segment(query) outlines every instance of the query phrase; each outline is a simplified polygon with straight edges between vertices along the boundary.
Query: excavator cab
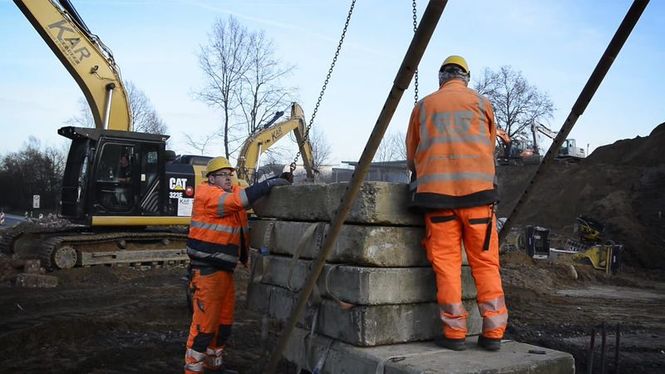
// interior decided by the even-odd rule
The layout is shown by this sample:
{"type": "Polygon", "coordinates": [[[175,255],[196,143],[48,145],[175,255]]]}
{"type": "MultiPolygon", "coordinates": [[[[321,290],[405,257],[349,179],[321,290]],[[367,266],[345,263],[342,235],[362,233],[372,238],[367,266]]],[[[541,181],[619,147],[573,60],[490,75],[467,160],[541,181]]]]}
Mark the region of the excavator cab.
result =
{"type": "Polygon", "coordinates": [[[65,127],[58,130],[60,134],[72,140],[62,187],[62,215],[77,223],[91,224],[94,216],[148,216],[168,213],[169,205],[166,200],[165,163],[169,157],[165,149],[165,142],[168,136],[155,134],[129,133],[123,131],[105,130],[86,128],[65,127]]]}

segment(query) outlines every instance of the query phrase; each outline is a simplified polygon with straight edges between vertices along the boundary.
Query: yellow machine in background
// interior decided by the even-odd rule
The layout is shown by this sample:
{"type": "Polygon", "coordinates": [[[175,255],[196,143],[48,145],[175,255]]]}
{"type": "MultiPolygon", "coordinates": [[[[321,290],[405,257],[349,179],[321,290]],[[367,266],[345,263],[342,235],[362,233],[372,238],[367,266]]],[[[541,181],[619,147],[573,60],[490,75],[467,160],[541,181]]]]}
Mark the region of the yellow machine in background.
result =
{"type": "MultiPolygon", "coordinates": [[[[39,258],[43,267],[50,270],[109,263],[173,262],[188,259],[183,250],[186,233],[182,230],[189,224],[196,186],[204,180],[205,165],[211,157],[188,155],[177,157],[174,152],[166,149],[168,135],[133,132],[131,108],[119,69],[111,52],[85,24],[69,0],[13,0],[18,7],[77,83],[86,98],[93,116],[95,128],[63,127],[58,130],[59,134],[72,140],[63,177],[60,215],[69,222],[56,227],[41,227],[37,225],[19,225],[3,235],[0,245],[0,252],[24,258],[39,258]]],[[[308,174],[312,175],[312,148],[305,138],[305,123],[302,109],[294,102],[289,120],[266,128],[247,139],[240,154],[239,175],[250,183],[260,154],[289,132],[294,130],[308,174]]]]}
{"type": "Polygon", "coordinates": [[[270,123],[260,130],[246,139],[239,154],[237,166],[237,175],[239,180],[243,180],[250,184],[256,182],[257,173],[260,155],[284,136],[293,131],[302,157],[305,170],[309,179],[314,179],[313,150],[311,144],[307,138],[304,113],[301,107],[296,103],[291,103],[291,114],[288,120],[272,125],[270,123]]]}
{"type": "Polygon", "coordinates": [[[590,262],[594,269],[601,270],[608,274],[618,272],[620,265],[620,256],[623,249],[622,245],[607,244],[605,245],[594,245],[583,251],[573,256],[573,260],[578,261],[584,261],[588,260],[590,262]]]}

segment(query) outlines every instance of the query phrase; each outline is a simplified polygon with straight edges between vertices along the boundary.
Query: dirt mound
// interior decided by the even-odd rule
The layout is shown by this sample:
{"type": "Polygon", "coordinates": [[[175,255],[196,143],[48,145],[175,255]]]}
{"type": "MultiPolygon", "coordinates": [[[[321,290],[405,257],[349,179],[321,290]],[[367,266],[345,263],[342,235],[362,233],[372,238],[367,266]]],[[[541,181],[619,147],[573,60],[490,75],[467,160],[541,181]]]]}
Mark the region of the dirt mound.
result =
{"type": "MultiPolygon", "coordinates": [[[[605,224],[604,238],[624,245],[624,263],[641,267],[665,269],[665,193],[665,159],[658,155],[665,147],[665,124],[661,124],[648,137],[617,141],[611,145],[601,147],[580,163],[556,163],[533,190],[517,216],[516,223],[539,225],[572,237],[575,219],[579,215],[589,216],[605,224]]],[[[501,166],[497,168],[501,198],[499,217],[509,213],[536,170],[538,166],[501,166]]]]}
{"type": "Polygon", "coordinates": [[[641,167],[648,167],[662,165],[664,161],[661,153],[665,145],[665,122],[657,126],[648,137],[637,137],[633,139],[626,139],[620,140],[610,145],[602,146],[596,149],[585,161],[585,163],[598,164],[630,165],[641,167]]]}

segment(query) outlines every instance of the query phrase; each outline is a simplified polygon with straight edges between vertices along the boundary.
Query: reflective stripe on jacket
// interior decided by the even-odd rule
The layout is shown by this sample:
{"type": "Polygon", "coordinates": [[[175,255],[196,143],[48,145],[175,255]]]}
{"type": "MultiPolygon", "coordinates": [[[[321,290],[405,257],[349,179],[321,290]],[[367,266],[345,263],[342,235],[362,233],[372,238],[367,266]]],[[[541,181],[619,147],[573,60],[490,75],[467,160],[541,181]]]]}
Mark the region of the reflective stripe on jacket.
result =
{"type": "Polygon", "coordinates": [[[234,186],[232,192],[225,192],[222,188],[205,182],[197,187],[192,211],[192,215],[187,244],[187,252],[193,266],[209,266],[228,271],[233,271],[238,261],[246,261],[247,253],[249,246],[249,234],[248,219],[246,211],[249,205],[246,193],[241,187],[234,186]]]}
{"type": "Polygon", "coordinates": [[[415,167],[415,177],[410,188],[415,189],[412,206],[434,209],[452,209],[483,205],[497,201],[497,193],[494,186],[495,176],[494,152],[496,131],[493,109],[489,100],[466,86],[462,80],[454,79],[443,84],[440,89],[421,100],[412,111],[406,140],[407,152],[407,161],[415,167]]]}

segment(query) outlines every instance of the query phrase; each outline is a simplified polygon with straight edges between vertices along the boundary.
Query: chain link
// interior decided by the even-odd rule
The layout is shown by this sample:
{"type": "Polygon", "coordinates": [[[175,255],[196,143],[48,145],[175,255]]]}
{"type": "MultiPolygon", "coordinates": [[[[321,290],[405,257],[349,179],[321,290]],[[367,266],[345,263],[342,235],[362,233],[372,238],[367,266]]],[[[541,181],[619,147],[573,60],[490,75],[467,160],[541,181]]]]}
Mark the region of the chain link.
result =
{"type": "Polygon", "coordinates": [[[310,130],[313,124],[321,102],[330,79],[342,47],[356,1],[357,0],[352,0],[350,8],[348,12],[338,45],[333,58],[330,68],[329,68],[324,82],[308,125],[303,136],[302,144],[299,144],[298,152],[290,166],[291,172],[295,170],[297,162],[301,154],[300,150],[302,147],[308,140],[310,130]]]}
{"type": "MultiPolygon", "coordinates": [[[[416,0],[412,0],[412,10],[413,28],[414,34],[416,33],[417,29],[417,17],[416,0]]],[[[418,69],[415,70],[414,79],[414,106],[417,105],[419,92],[418,91],[418,69]]]]}

